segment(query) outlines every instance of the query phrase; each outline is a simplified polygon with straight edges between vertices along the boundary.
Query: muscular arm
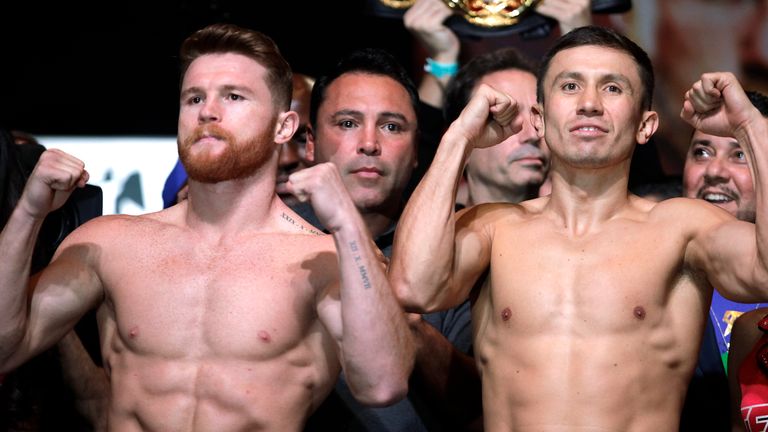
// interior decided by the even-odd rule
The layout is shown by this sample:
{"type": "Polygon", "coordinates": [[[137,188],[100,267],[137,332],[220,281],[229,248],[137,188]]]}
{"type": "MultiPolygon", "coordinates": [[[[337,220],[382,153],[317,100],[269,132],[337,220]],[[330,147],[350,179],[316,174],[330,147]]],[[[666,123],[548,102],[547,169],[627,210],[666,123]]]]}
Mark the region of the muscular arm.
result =
{"type": "Polygon", "coordinates": [[[292,174],[287,185],[291,192],[300,199],[310,198],[314,210],[321,222],[332,234],[335,242],[339,261],[340,287],[331,290],[319,300],[318,311],[325,325],[339,341],[342,365],[349,388],[360,402],[370,405],[388,405],[404,397],[407,393],[408,381],[413,365],[413,347],[405,317],[390,288],[377,250],[361,217],[348,194],[334,165],[326,162],[292,174]]]}
{"type": "Polygon", "coordinates": [[[97,286],[93,283],[78,287],[80,283],[94,282],[88,271],[80,271],[84,257],[82,249],[73,246],[72,235],[64,241],[52,263],[35,282],[30,283],[30,264],[35,241],[43,220],[48,213],[62,205],[76,186],[84,186],[88,176],[80,161],[58,150],[47,150],[41,157],[28,181],[20,201],[0,235],[0,249],[4,253],[3,264],[0,268],[0,355],[0,372],[11,370],[31,357],[52,345],[73,327],[79,317],[95,304],[99,291],[97,286]]]}
{"type": "Polygon", "coordinates": [[[396,232],[391,265],[389,271],[390,280],[401,303],[408,309],[414,311],[433,311],[457,305],[466,298],[474,283],[489,261],[490,239],[482,222],[473,222],[479,212],[472,208],[454,220],[455,195],[465,161],[474,147],[485,147],[499,143],[508,136],[519,131],[522,125],[516,103],[507,96],[482,84],[457,120],[452,123],[442,140],[430,168],[410,199],[400,219],[396,232]]]}
{"type": "Polygon", "coordinates": [[[722,136],[734,136],[746,152],[756,191],[756,221],[754,225],[719,216],[705,217],[704,228],[697,233],[691,243],[689,254],[696,266],[703,268],[712,284],[727,298],[743,302],[758,302],[768,299],[768,208],[765,203],[768,190],[768,158],[765,153],[768,142],[768,122],[750,102],[735,77],[729,73],[707,73],[687,92],[681,116],[697,129],[707,133],[722,136]]]}

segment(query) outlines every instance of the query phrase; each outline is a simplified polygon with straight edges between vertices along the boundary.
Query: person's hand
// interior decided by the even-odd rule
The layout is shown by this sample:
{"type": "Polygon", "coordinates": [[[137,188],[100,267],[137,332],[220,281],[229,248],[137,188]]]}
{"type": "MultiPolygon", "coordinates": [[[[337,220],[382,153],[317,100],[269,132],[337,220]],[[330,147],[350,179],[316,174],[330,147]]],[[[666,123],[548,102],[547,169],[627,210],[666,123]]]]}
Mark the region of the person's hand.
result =
{"type": "Polygon", "coordinates": [[[89,174],[84,168],[84,162],[58,149],[49,149],[42,153],[25,186],[19,205],[30,217],[42,219],[49,213],[61,207],[68,199],[75,187],[84,187],[89,179],[89,174]]]}
{"type": "Polygon", "coordinates": [[[519,111],[519,107],[516,101],[506,94],[498,91],[487,85],[481,84],[457,119],[449,127],[449,133],[461,135],[470,143],[472,148],[479,148],[490,147],[503,141],[508,137],[519,132],[522,128],[523,117],[519,111]]]}
{"type": "Polygon", "coordinates": [[[681,116],[688,123],[696,129],[708,134],[727,137],[734,136],[737,129],[751,120],[752,116],[759,117],[759,113],[749,100],[740,84],[734,75],[729,72],[718,72],[714,73],[705,73],[685,94],[681,116]]]}
{"type": "Polygon", "coordinates": [[[417,0],[414,5],[409,8],[404,15],[404,25],[418,39],[425,49],[429,57],[440,63],[452,63],[457,61],[460,48],[460,41],[454,32],[444,25],[444,21],[452,14],[452,10],[440,0],[417,0]]]}
{"type": "Polygon", "coordinates": [[[295,172],[290,175],[285,185],[287,190],[302,202],[310,201],[317,218],[329,232],[333,233],[339,230],[348,220],[350,214],[357,211],[335,165],[328,162],[315,165],[295,172]]]}
{"type": "Polygon", "coordinates": [[[591,8],[591,0],[542,0],[536,7],[536,12],[540,14],[554,19],[559,22],[561,33],[564,34],[578,27],[589,25],[592,23],[591,8]]]}

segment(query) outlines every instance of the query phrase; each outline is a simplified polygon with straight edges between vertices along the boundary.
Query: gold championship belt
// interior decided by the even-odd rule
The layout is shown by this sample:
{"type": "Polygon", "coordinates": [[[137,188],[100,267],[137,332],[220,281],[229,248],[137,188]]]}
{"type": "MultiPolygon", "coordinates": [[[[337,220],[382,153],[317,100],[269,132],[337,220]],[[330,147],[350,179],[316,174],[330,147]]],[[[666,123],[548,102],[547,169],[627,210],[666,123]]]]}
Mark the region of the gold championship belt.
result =
{"type": "Polygon", "coordinates": [[[515,25],[523,15],[536,4],[540,0],[443,0],[443,2],[453,9],[461,12],[463,17],[472,24],[491,28],[515,25]]]}
{"type": "MultiPolygon", "coordinates": [[[[460,14],[467,21],[475,25],[489,28],[504,27],[514,25],[519,21],[520,17],[524,15],[526,11],[534,7],[539,0],[441,0],[449,7],[460,14]]],[[[406,9],[412,6],[417,0],[380,0],[381,3],[388,7],[395,9],[406,9]]]]}
{"type": "MultiPolygon", "coordinates": [[[[556,20],[536,13],[535,8],[543,0],[441,0],[456,13],[446,20],[446,25],[459,35],[478,38],[501,36],[517,33],[524,39],[533,39],[545,37],[558,25],[556,20]]],[[[406,10],[418,0],[366,0],[369,9],[374,15],[401,19],[406,10]]],[[[591,12],[601,14],[626,12],[632,8],[632,0],[591,0],[591,12]]]]}

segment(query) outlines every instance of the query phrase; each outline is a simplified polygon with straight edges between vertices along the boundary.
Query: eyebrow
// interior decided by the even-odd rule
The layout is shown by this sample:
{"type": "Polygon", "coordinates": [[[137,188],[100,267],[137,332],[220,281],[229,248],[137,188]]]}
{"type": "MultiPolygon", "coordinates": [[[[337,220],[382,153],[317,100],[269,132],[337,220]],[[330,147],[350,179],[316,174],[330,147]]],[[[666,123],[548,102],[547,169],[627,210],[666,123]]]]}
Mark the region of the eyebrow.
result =
{"type": "MultiPolygon", "coordinates": [[[[611,81],[618,82],[622,84],[631,90],[632,86],[630,81],[627,77],[622,74],[614,73],[610,73],[601,75],[599,81],[602,82],[606,82],[611,81]]],[[[554,77],[553,83],[557,83],[559,81],[567,79],[574,79],[580,81],[584,81],[586,80],[585,76],[581,73],[576,71],[564,71],[554,77]]]]}
{"type": "MultiPolygon", "coordinates": [[[[712,147],[712,141],[708,139],[700,139],[702,138],[693,140],[692,144],[695,145],[701,145],[709,147],[712,147]]],[[[738,141],[732,138],[728,142],[730,150],[731,149],[742,148],[742,147],[738,141]]]]}
{"type": "MultiPolygon", "coordinates": [[[[232,85],[224,85],[215,89],[221,93],[226,93],[234,91],[246,94],[250,96],[254,93],[248,88],[244,86],[232,85]]],[[[183,99],[190,95],[194,94],[198,94],[205,93],[205,91],[202,87],[194,86],[183,90],[180,95],[180,98],[183,99]]]]}
{"type": "Polygon", "coordinates": [[[399,120],[405,123],[410,123],[404,114],[397,112],[383,112],[378,115],[379,119],[383,118],[387,119],[392,118],[399,120]]]}
{"type": "MultiPolygon", "coordinates": [[[[356,110],[347,109],[343,109],[336,112],[330,116],[334,119],[341,116],[364,117],[364,113],[360,111],[356,110]]],[[[385,118],[394,118],[407,123],[410,123],[404,114],[397,112],[392,112],[386,111],[384,112],[378,113],[377,117],[378,119],[385,118]]]]}

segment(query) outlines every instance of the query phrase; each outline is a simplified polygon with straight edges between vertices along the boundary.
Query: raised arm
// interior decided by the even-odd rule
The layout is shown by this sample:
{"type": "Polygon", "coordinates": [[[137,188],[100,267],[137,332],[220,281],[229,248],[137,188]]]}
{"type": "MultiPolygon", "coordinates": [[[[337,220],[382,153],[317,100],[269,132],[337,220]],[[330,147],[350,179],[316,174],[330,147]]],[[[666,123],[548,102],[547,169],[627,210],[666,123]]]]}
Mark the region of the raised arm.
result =
{"type": "Polygon", "coordinates": [[[340,289],[328,291],[318,302],[318,312],[324,324],[339,342],[342,365],[349,388],[360,402],[369,405],[389,405],[404,397],[407,393],[409,376],[413,367],[414,350],[406,318],[391,289],[386,277],[383,260],[343,183],[336,167],[330,163],[323,163],[291,174],[287,186],[290,192],[303,201],[309,199],[319,220],[333,236],[339,260],[340,289]]]}
{"type": "Polygon", "coordinates": [[[743,302],[756,302],[768,300],[768,209],[766,205],[766,193],[768,189],[768,155],[765,150],[768,145],[768,122],[750,102],[734,75],[730,73],[709,73],[704,75],[686,93],[681,117],[697,129],[709,134],[735,137],[745,152],[755,185],[756,197],[756,224],[752,224],[723,217],[700,218],[703,228],[696,233],[687,252],[695,267],[702,268],[706,273],[710,282],[727,298],[743,302]]]}
{"type": "Polygon", "coordinates": [[[467,296],[477,278],[489,263],[490,239],[477,209],[471,208],[456,220],[454,212],[456,189],[466,160],[473,148],[486,147],[497,144],[510,135],[519,131],[523,125],[516,103],[508,96],[482,84],[460,115],[450,126],[442,139],[432,164],[407,204],[397,227],[389,273],[390,281],[401,303],[410,311],[423,312],[443,309],[460,304],[467,296]]]}
{"type": "Polygon", "coordinates": [[[548,0],[537,3],[536,12],[549,17],[556,19],[559,23],[561,35],[567,33],[575,28],[592,24],[591,7],[591,0],[548,0]]]}
{"type": "Polygon", "coordinates": [[[30,265],[36,239],[46,215],[64,204],[75,187],[83,187],[88,179],[83,163],[72,156],[58,150],[47,150],[42,155],[27,183],[18,204],[0,235],[0,250],[3,254],[3,264],[0,268],[0,372],[9,371],[44,349],[51,346],[67,332],[88,309],[94,305],[99,297],[99,286],[88,271],[82,271],[87,260],[80,248],[70,247],[73,243],[69,236],[59,249],[51,265],[34,282],[30,282],[30,265]]]}
{"type": "Polygon", "coordinates": [[[445,87],[458,68],[458,63],[460,47],[460,42],[456,34],[443,23],[453,12],[440,0],[417,0],[415,4],[408,9],[403,17],[405,26],[419,41],[426,51],[429,58],[440,65],[454,65],[454,73],[447,73],[442,70],[424,74],[419,85],[419,98],[425,103],[437,108],[442,108],[445,87]]]}

